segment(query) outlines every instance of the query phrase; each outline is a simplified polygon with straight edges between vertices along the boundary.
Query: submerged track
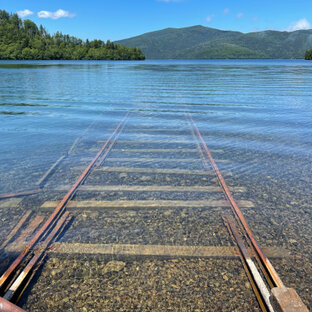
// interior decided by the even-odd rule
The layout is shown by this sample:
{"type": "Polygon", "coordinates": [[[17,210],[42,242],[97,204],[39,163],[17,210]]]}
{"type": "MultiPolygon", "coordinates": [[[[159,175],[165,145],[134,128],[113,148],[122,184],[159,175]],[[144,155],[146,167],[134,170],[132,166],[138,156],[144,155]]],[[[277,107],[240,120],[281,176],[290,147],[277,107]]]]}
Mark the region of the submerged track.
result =
{"type": "MultiPolygon", "coordinates": [[[[231,192],[245,192],[242,188],[228,187],[201,133],[192,116],[186,116],[185,123],[189,122],[191,140],[176,140],[175,136],[169,135],[173,141],[161,140],[146,140],[148,128],[133,128],[132,131],[138,131],[140,135],[134,135],[132,140],[118,140],[130,115],[126,115],[73,185],[70,187],[62,182],[58,183],[58,190],[69,190],[58,204],[52,201],[47,201],[41,205],[41,209],[54,209],[52,214],[5,272],[0,279],[0,293],[6,300],[12,300],[18,291],[24,290],[25,282],[38,263],[41,263],[46,253],[115,254],[125,256],[196,257],[240,258],[242,264],[262,311],[278,311],[272,304],[271,287],[286,289],[279,276],[257,241],[238,206],[252,207],[252,202],[236,202],[231,192]],[[233,246],[214,246],[188,245],[188,238],[184,237],[181,247],[176,242],[170,245],[136,244],[85,244],[77,242],[77,244],[56,243],[49,248],[70,221],[71,216],[66,209],[79,216],[79,209],[110,210],[123,213],[124,209],[146,209],[150,212],[152,208],[180,209],[182,207],[189,209],[201,209],[230,207],[233,215],[221,214],[233,246]],[[132,173],[134,179],[114,186],[107,182],[101,185],[101,178],[110,173],[117,176],[121,180],[132,173]],[[114,198],[102,201],[102,192],[119,192],[123,196],[134,193],[140,194],[140,200],[114,198]],[[206,182],[199,185],[178,185],[179,177],[184,175],[201,177],[202,181],[210,181],[208,186],[206,182]],[[164,200],[164,195],[169,193],[176,194],[179,199],[164,200]],[[108,160],[117,166],[103,166],[108,160]],[[203,193],[204,199],[198,199],[195,194],[203,193]],[[161,165],[170,163],[170,168],[165,168],[161,165]],[[210,193],[213,199],[206,199],[210,193]],[[199,163],[200,159],[202,168],[198,169],[199,163]],[[143,140],[134,141],[141,136],[143,140]],[[195,152],[200,158],[194,158],[195,152]],[[135,185],[136,180],[141,184],[135,185]],[[184,144],[192,147],[180,146],[184,144]],[[184,155],[191,154],[191,158],[184,155]],[[179,146],[174,147],[177,141],[179,146]],[[113,151],[115,156],[110,156],[113,151]]],[[[9,248],[8,244],[17,233],[31,213],[27,213],[2,243],[1,248],[9,248]]],[[[62,155],[37,184],[42,188],[66,156],[62,155]]],[[[78,143],[77,139],[70,150],[71,154],[78,143]]],[[[69,225],[68,236],[74,225],[69,225]]],[[[40,222],[34,223],[35,230],[40,222]]],[[[166,210],[168,219],[171,213],[166,210]]],[[[161,134],[160,138],[167,135],[161,134]]]]}
{"type": "MultiPolygon", "coordinates": [[[[98,160],[103,161],[115,142],[121,129],[128,118],[129,112],[126,115],[106,142],[81,175],[57,206],[49,218],[40,229],[15,260],[0,278],[0,293],[4,294],[3,298],[6,299],[11,300],[30,272],[39,260],[43,253],[37,251],[20,274],[15,275],[15,277],[11,278],[17,269],[21,270],[20,266],[25,258],[34,251],[33,249],[43,236],[48,235],[42,243],[46,249],[62,227],[63,229],[70,220],[70,217],[68,213],[64,214],[67,204],[75,194],[80,185],[85,181],[88,175],[98,160]]],[[[42,184],[41,180],[40,184],[42,184]]]]}

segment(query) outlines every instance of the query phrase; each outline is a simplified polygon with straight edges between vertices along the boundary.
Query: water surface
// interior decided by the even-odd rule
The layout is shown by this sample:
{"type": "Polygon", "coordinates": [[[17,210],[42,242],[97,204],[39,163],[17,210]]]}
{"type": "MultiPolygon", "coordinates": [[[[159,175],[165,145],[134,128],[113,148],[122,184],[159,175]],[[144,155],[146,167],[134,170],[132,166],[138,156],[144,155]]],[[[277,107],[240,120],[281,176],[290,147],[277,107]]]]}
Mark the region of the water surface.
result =
{"type": "MultiPolygon", "coordinates": [[[[187,116],[192,115],[228,184],[232,187],[242,187],[246,191],[234,193],[235,199],[253,201],[254,208],[242,208],[243,213],[260,242],[263,246],[277,246],[289,250],[291,259],[271,259],[285,284],[296,289],[307,305],[311,305],[311,260],[312,216],[311,210],[312,176],[311,172],[312,142],[312,63],[296,60],[149,60],[141,62],[71,61],[0,62],[0,194],[35,188],[35,183],[62,154],[66,153],[77,137],[83,137],[74,157],[66,161],[47,186],[44,200],[60,200],[63,193],[56,193],[57,186],[73,184],[80,173],[69,169],[88,165],[87,159],[96,154],[101,142],[106,140],[126,113],[130,112],[129,119],[111,156],[103,166],[197,170],[204,169],[197,161],[163,163],[158,157],[176,158],[175,154],[159,155],[156,151],[142,155],[155,160],[115,160],[119,157],[128,158],[139,156],[120,154],[122,149],[159,149],[164,147],[189,149],[178,158],[194,158],[189,150],[196,149],[187,116]]],[[[181,234],[175,227],[186,221],[179,213],[189,216],[186,228],[200,220],[208,220],[206,224],[199,223],[186,244],[195,245],[231,245],[221,221],[216,222],[213,211],[198,208],[193,215],[194,210],[166,213],[157,209],[139,213],[136,217],[109,212],[102,221],[98,214],[91,216],[90,227],[73,230],[64,235],[64,242],[99,243],[149,244],[179,245],[181,234]],[[103,234],[103,224],[109,220],[117,222],[103,234]],[[205,227],[215,230],[216,236],[208,236],[205,227]],[[131,223],[128,228],[125,219],[131,223]],[[147,227],[146,220],[152,220],[147,227]]],[[[206,181],[182,176],[176,180],[172,177],[152,176],[152,180],[138,174],[127,176],[127,184],[170,184],[192,186],[205,185],[206,181]]],[[[143,192],[117,193],[109,193],[109,200],[125,199],[129,200],[166,199],[207,199],[205,194],[164,194],[160,192],[147,195],[143,192]]],[[[1,238],[5,237],[25,209],[40,209],[34,197],[21,203],[17,210],[0,208],[1,238]]],[[[90,176],[90,184],[115,185],[124,181],[120,172],[105,174],[105,181],[95,175],[90,176]]],[[[40,310],[35,299],[36,287],[46,287],[39,282],[25,305],[30,310],[40,310]]],[[[141,265],[147,270],[156,265],[163,270],[172,263],[153,263],[145,262],[141,265]]],[[[76,219],[77,224],[85,224],[85,219],[79,215],[76,219]]],[[[103,193],[93,193],[95,199],[103,200],[103,193]]],[[[78,193],[76,200],[82,200],[88,196],[78,193]]],[[[205,266],[191,262],[190,268],[205,266]]],[[[128,271],[135,275],[136,269],[132,266],[128,271]]],[[[222,268],[224,262],[215,264],[222,268]]],[[[49,265],[43,275],[51,269],[49,265]]]]}

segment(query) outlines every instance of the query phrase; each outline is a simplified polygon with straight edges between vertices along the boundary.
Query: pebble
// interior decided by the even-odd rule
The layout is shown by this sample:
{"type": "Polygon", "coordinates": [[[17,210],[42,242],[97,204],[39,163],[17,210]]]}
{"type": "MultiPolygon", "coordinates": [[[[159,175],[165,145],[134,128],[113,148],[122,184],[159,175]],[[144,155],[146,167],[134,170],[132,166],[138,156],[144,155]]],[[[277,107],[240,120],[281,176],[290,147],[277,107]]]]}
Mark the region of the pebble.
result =
{"type": "Polygon", "coordinates": [[[163,215],[168,216],[172,214],[172,210],[168,210],[163,213],[165,214],[163,215]]]}
{"type": "Polygon", "coordinates": [[[126,263],[121,261],[109,261],[105,266],[103,270],[103,274],[105,274],[109,272],[118,272],[122,270],[123,270],[126,265],[126,263]]]}
{"type": "Polygon", "coordinates": [[[298,242],[294,239],[289,239],[289,243],[294,244],[296,244],[298,242]]]}
{"type": "Polygon", "coordinates": [[[52,271],[51,269],[51,276],[53,277],[57,275],[60,271],[60,270],[53,269],[52,271]]]}

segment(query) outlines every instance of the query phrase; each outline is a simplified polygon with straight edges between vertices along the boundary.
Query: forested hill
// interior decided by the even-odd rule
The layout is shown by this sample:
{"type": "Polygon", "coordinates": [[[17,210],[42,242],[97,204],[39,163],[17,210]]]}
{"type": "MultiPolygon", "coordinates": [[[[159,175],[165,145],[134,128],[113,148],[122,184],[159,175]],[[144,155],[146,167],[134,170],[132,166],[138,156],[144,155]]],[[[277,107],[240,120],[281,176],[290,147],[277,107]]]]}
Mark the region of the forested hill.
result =
{"type": "Polygon", "coordinates": [[[85,42],[80,39],[71,36],[58,33],[51,35],[41,26],[39,28],[30,20],[26,20],[22,21],[16,14],[10,15],[6,11],[0,10],[0,59],[21,60],[99,60],[141,60],[146,58],[141,50],[134,47],[129,48],[107,41],[106,43],[100,40],[86,41],[85,42]]]}
{"type": "Polygon", "coordinates": [[[306,50],[312,49],[312,30],[303,30],[291,32],[268,31],[248,33],[247,34],[231,31],[226,31],[200,26],[195,26],[186,28],[169,28],[162,30],[144,34],[139,36],[122,40],[116,42],[130,47],[136,46],[143,51],[147,58],[184,59],[203,59],[234,58],[271,58],[275,59],[284,58],[304,58],[306,50]]]}

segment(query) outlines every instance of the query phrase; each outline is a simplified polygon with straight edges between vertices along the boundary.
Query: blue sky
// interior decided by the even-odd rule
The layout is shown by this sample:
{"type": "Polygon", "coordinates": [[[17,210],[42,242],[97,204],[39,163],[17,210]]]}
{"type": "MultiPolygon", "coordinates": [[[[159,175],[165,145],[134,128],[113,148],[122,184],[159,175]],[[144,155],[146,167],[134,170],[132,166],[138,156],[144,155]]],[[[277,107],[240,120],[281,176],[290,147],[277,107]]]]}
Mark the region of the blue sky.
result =
{"type": "Polygon", "coordinates": [[[236,0],[221,0],[217,1],[203,0],[92,0],[85,1],[79,0],[68,0],[64,1],[56,0],[51,1],[25,0],[0,0],[0,8],[10,12],[19,12],[20,15],[46,27],[50,34],[59,31],[85,39],[89,39],[116,40],[126,38],[144,33],[169,27],[184,27],[196,25],[202,25],[220,29],[247,32],[271,29],[276,30],[291,30],[312,28],[312,9],[311,0],[236,0]]]}

